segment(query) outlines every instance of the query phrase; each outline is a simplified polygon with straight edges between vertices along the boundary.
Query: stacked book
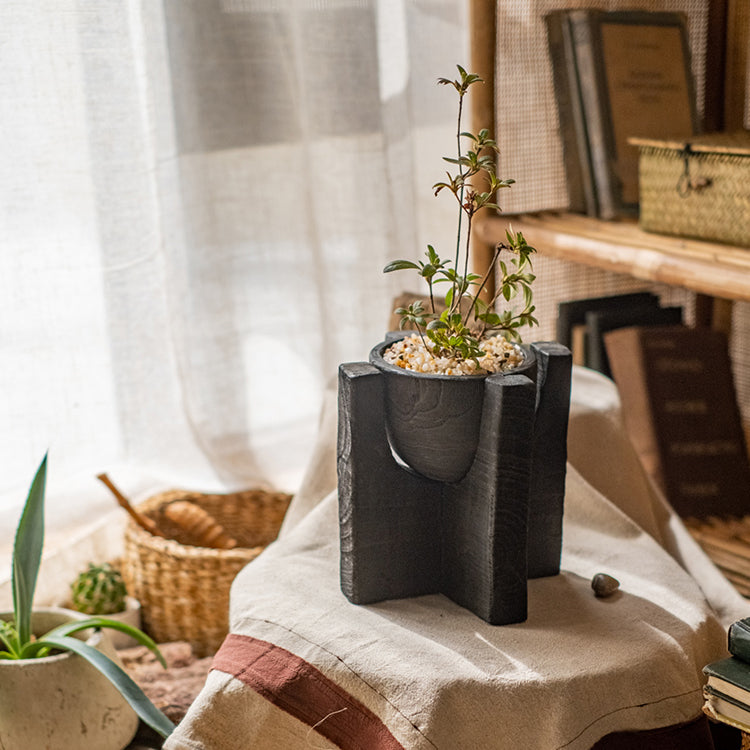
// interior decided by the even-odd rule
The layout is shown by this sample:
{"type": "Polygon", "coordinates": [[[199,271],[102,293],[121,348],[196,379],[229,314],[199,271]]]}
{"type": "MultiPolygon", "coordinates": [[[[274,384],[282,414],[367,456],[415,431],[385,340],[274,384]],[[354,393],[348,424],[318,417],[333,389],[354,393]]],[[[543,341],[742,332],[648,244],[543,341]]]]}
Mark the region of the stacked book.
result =
{"type": "Polygon", "coordinates": [[[738,728],[744,733],[750,734],[750,618],[745,618],[734,623],[730,626],[728,634],[728,645],[731,656],[708,665],[702,670],[708,679],[703,689],[704,697],[703,712],[713,719],[738,728]]]}

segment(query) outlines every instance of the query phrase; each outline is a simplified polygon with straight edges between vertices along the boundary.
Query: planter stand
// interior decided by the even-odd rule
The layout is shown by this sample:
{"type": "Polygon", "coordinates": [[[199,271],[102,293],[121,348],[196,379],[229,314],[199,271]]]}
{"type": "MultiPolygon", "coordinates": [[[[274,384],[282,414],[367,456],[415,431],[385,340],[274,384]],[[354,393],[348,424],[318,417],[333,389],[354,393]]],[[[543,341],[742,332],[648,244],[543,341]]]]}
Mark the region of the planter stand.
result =
{"type": "Polygon", "coordinates": [[[394,457],[387,435],[384,376],[373,364],[359,362],[339,366],[338,486],[341,546],[341,589],[354,604],[368,604],[390,599],[442,593],[492,625],[522,622],[527,618],[527,579],[559,574],[567,449],[566,444],[571,375],[571,354],[563,345],[545,342],[530,345],[537,365],[521,374],[495,374],[485,379],[478,448],[468,473],[457,482],[440,482],[418,474],[394,457]]]}

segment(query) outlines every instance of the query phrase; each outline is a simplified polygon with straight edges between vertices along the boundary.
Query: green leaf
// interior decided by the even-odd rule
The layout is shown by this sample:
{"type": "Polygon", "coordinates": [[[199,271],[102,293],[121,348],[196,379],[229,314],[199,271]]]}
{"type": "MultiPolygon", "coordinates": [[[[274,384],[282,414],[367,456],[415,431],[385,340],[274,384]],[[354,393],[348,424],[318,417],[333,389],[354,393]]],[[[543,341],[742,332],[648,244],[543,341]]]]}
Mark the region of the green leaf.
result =
{"type": "Polygon", "coordinates": [[[488,325],[492,327],[499,325],[500,321],[499,317],[496,313],[492,312],[487,312],[489,313],[484,313],[477,316],[478,319],[483,321],[488,325]]]}
{"type": "Polygon", "coordinates": [[[9,622],[2,620],[0,623],[0,643],[4,645],[6,650],[0,653],[0,658],[13,659],[19,658],[20,650],[21,646],[19,642],[18,634],[14,626],[9,622]]]}
{"type": "Polygon", "coordinates": [[[153,704],[127,673],[104,654],[84,642],[69,636],[48,636],[44,638],[43,645],[68,651],[78,654],[110,680],[141,719],[161,736],[165,738],[169,736],[174,729],[173,723],[160,711],[153,704]]]}
{"type": "Polygon", "coordinates": [[[21,646],[31,640],[31,612],[44,539],[44,501],[46,482],[47,455],[46,453],[33,480],[17,530],[14,545],[12,563],[12,590],[15,625],[21,646]]]}
{"type": "Polygon", "coordinates": [[[397,260],[389,263],[383,268],[383,273],[387,273],[398,270],[415,269],[419,270],[419,266],[415,263],[411,261],[405,260],[397,260]]]}
{"type": "Polygon", "coordinates": [[[425,279],[429,279],[434,276],[437,270],[434,265],[429,263],[423,265],[420,271],[420,275],[425,279]]]}
{"type": "Polygon", "coordinates": [[[45,635],[42,639],[47,640],[51,637],[68,636],[80,631],[90,628],[101,629],[105,628],[115,630],[126,634],[153,652],[163,667],[166,668],[166,663],[154,640],[138,628],[126,623],[106,617],[93,617],[80,620],[73,620],[58,626],[45,635]]]}

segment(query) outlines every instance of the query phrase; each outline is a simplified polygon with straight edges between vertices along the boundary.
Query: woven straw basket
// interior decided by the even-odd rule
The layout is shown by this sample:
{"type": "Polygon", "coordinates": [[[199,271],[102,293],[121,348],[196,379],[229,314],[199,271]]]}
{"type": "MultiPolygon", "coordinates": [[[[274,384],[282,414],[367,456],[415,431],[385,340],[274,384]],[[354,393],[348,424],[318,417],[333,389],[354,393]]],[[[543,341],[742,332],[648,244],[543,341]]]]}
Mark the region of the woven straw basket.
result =
{"type": "Polygon", "coordinates": [[[228,631],[228,611],[230,586],[238,572],[276,538],[291,498],[289,494],[252,490],[228,494],[206,494],[174,490],[155,495],[137,506],[138,511],[154,521],[169,538],[165,539],[151,534],[130,519],[125,530],[122,570],[129,593],[141,602],[143,627],[157,642],[188,641],[197,657],[211,655],[219,648],[228,631]],[[179,500],[189,500],[207,512],[238,542],[238,546],[228,550],[191,546],[180,542],[180,530],[162,514],[167,505],[179,500]]]}
{"type": "Polygon", "coordinates": [[[726,243],[744,247],[750,245],[750,231],[746,218],[750,210],[750,132],[712,134],[694,137],[689,143],[630,138],[629,143],[639,146],[640,226],[647,231],[726,243]]]}

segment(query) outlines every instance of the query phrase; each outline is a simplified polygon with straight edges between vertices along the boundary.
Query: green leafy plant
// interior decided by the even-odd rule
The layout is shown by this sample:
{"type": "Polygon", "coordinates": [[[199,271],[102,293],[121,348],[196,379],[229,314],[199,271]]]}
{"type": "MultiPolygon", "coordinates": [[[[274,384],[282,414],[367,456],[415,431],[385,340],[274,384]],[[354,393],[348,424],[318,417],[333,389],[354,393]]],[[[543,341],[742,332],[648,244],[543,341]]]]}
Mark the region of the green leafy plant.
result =
{"type": "Polygon", "coordinates": [[[457,152],[456,157],[443,157],[444,161],[454,166],[454,172],[447,171],[447,181],[437,183],[432,187],[436,196],[444,190],[452,193],[458,205],[458,223],[454,261],[441,259],[432,245],[428,245],[425,261],[396,260],[385,266],[384,273],[400,270],[415,270],[427,284],[429,291],[429,310],[421,300],[395,310],[400,319],[402,329],[409,323],[416,328],[426,347],[432,354],[461,360],[476,359],[483,355],[482,339],[490,333],[498,333],[512,341],[521,342],[520,327],[539,324],[535,318],[531,284],[534,280],[530,257],[535,251],[526,241],[521,232],[506,231],[506,242],[497,243],[491,264],[483,277],[469,270],[472,222],[481,209],[500,209],[496,202],[497,193],[515,183],[513,179],[499,179],[496,173],[497,144],[485,128],[475,134],[461,130],[464,99],[470,87],[484,80],[458,66],[459,78],[455,80],[440,78],[438,84],[453,86],[458,93],[457,152]],[[496,293],[490,300],[483,299],[482,295],[491,274],[498,270],[496,293]],[[497,302],[509,303],[518,298],[522,299],[521,310],[496,311],[497,302]],[[436,302],[436,284],[448,283],[441,305],[436,302]],[[500,257],[504,253],[510,254],[507,262],[500,257]]]}
{"type": "Polygon", "coordinates": [[[97,564],[89,563],[87,568],[79,573],[71,585],[71,601],[73,609],[84,614],[97,615],[103,615],[121,612],[125,609],[127,590],[121,572],[108,562],[97,564]]]}
{"type": "Polygon", "coordinates": [[[45,454],[32,483],[16,533],[12,561],[13,620],[9,621],[0,620],[0,659],[29,659],[40,658],[56,652],[69,651],[85,659],[113,683],[141,719],[163,737],[167,737],[174,727],[171,721],[159,711],[127,673],[107,656],[78,638],[72,637],[74,633],[92,628],[96,629],[109,628],[126,633],[151,650],[166,668],[165,662],[155,642],[138,628],[107,618],[95,617],[67,622],[38,637],[33,634],[31,625],[33,600],[41,558],[44,538],[44,502],[46,481],[47,459],[45,454]]]}

